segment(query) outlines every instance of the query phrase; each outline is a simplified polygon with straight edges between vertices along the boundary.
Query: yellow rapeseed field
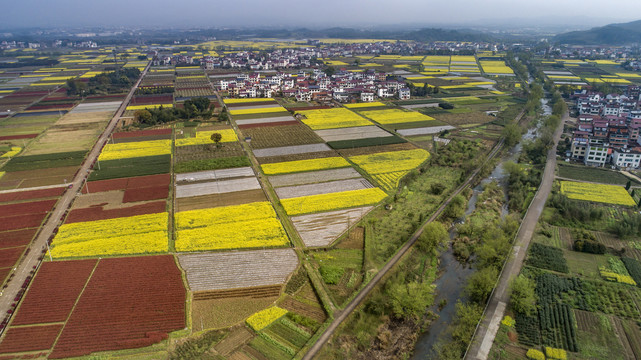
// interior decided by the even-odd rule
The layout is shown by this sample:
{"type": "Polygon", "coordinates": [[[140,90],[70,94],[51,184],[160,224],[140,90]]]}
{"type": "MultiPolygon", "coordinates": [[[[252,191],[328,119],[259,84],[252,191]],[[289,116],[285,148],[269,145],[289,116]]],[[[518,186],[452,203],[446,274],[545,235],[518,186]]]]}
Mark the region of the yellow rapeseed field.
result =
{"type": "Polygon", "coordinates": [[[51,255],[55,258],[103,256],[110,255],[141,254],[150,253],[160,253],[168,251],[167,223],[168,213],[163,213],[151,214],[103,220],[65,224],[61,226],[51,245],[51,255]]]}
{"type": "Polygon", "coordinates": [[[177,251],[197,251],[246,248],[276,247],[288,245],[289,241],[283,228],[273,208],[269,202],[259,202],[248,204],[179,212],[175,214],[177,234],[175,245],[177,251]]]}
{"type": "Polygon", "coordinates": [[[420,113],[415,111],[405,111],[398,109],[387,109],[385,110],[377,110],[367,111],[361,112],[363,115],[381,124],[405,123],[412,122],[417,122],[434,120],[434,118],[420,113]]]}
{"type": "Polygon", "coordinates": [[[283,112],[287,111],[285,108],[281,107],[269,107],[261,108],[263,107],[259,108],[245,109],[240,109],[234,110],[233,108],[229,110],[230,114],[233,115],[240,115],[259,114],[270,113],[283,112]]]}
{"type": "Polygon", "coordinates": [[[301,121],[314,130],[351,127],[372,125],[372,123],[353,112],[345,108],[331,108],[333,109],[310,110],[302,111],[298,112],[307,118],[301,121]]]}
{"type": "Polygon", "coordinates": [[[109,160],[129,158],[151,156],[169,154],[171,153],[171,140],[153,140],[149,141],[133,142],[111,144],[107,144],[100,155],[98,160],[109,160]]]}
{"type": "Polygon", "coordinates": [[[256,331],[260,331],[281,317],[285,315],[288,311],[277,306],[273,306],[273,307],[260,311],[254,314],[247,318],[246,322],[250,327],[256,331]]]}
{"type": "Polygon", "coordinates": [[[561,193],[572,199],[597,202],[615,204],[615,205],[636,206],[635,202],[625,189],[625,188],[621,186],[601,184],[575,182],[569,181],[561,181],[561,193]]]}
{"type": "Polygon", "coordinates": [[[224,99],[224,102],[227,104],[250,103],[255,102],[263,102],[274,101],[275,103],[275,99],[271,98],[227,98],[229,99],[224,99]]]}
{"type": "Polygon", "coordinates": [[[345,167],[349,167],[350,165],[343,157],[331,157],[330,158],[326,158],[303,160],[275,163],[270,163],[261,165],[263,172],[267,175],[272,175],[290,173],[312,171],[345,167]]]}
{"type": "Polygon", "coordinates": [[[376,174],[412,170],[428,159],[430,155],[428,151],[421,149],[416,149],[412,150],[408,150],[361,155],[349,157],[349,160],[353,162],[368,173],[371,174],[376,174]]]}
{"type": "Polygon", "coordinates": [[[349,109],[358,108],[377,107],[386,106],[386,104],[379,102],[366,102],[362,103],[358,103],[346,104],[344,106],[349,109]]]}
{"type": "Polygon", "coordinates": [[[126,110],[137,110],[152,109],[161,108],[159,107],[168,108],[172,108],[174,104],[167,103],[169,104],[157,104],[137,105],[131,105],[126,107],[126,110]]]}
{"type": "Polygon", "coordinates": [[[375,204],[382,200],[388,195],[379,188],[370,188],[366,189],[356,190],[334,193],[315,195],[286,199],[280,200],[287,214],[291,216],[310,213],[315,213],[375,204]]]}
{"type": "Polygon", "coordinates": [[[233,129],[224,129],[222,130],[198,131],[195,137],[190,138],[178,139],[175,140],[175,145],[178,146],[199,145],[204,144],[214,144],[210,136],[214,133],[218,133],[222,135],[221,143],[228,142],[233,142],[238,141],[237,135],[233,129]]]}

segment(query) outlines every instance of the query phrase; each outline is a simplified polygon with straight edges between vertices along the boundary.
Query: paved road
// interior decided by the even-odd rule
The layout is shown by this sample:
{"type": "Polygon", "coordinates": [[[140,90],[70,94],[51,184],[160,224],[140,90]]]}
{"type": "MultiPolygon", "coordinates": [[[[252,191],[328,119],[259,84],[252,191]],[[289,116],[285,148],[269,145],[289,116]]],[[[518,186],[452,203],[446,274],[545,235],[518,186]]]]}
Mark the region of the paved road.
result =
{"type": "Polygon", "coordinates": [[[555,175],[556,159],[556,146],[560,138],[563,128],[563,123],[570,117],[566,111],[560,126],[554,133],[555,146],[547,153],[547,160],[540,186],[527,211],[518,231],[512,253],[505,265],[499,278],[498,283],[491,296],[485,311],[483,319],[477,328],[470,347],[464,359],[472,360],[487,359],[509,300],[509,286],[511,279],[520,273],[529,244],[552,187],[555,175]]]}
{"type": "MultiPolygon", "coordinates": [[[[338,315],[304,356],[302,360],[311,360],[321,349],[325,344],[333,335],[335,331],[340,325],[370,293],[381,280],[405,254],[409,249],[415,243],[422,232],[422,227],[411,239],[407,241],[403,247],[386,263],[374,277],[358,294],[338,315]]],[[[434,213],[425,223],[426,224],[435,220],[456,195],[457,195],[471,183],[483,166],[479,166],[468,178],[434,213]]],[[[486,161],[483,165],[493,158],[502,147],[503,141],[502,139],[490,153],[486,161]]]]}
{"type": "Polygon", "coordinates": [[[29,252],[21,261],[14,272],[14,276],[0,296],[0,318],[9,311],[13,309],[12,305],[15,298],[19,295],[22,285],[40,264],[40,256],[47,245],[47,241],[52,235],[54,231],[60,224],[65,212],[67,211],[76,195],[81,189],[86,179],[86,177],[94,162],[98,157],[103,147],[107,142],[110,135],[115,128],[126,107],[134,93],[140,82],[148,70],[151,64],[151,61],[144,70],[140,77],[118,109],[103,132],[100,136],[71,183],[71,187],[61,197],[45,223],[32,243],[29,252]]]}

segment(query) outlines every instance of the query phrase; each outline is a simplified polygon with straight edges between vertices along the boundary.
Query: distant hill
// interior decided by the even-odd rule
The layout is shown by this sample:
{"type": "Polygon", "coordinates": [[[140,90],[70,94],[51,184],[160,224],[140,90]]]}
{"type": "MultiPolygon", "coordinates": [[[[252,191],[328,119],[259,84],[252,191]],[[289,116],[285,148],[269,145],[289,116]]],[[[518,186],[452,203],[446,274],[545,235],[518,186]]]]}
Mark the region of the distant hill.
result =
{"type": "Polygon", "coordinates": [[[641,43],[641,20],[637,20],[629,23],[610,24],[602,27],[598,27],[583,31],[576,31],[560,34],[554,37],[554,42],[565,44],[590,45],[620,45],[634,43],[641,43]]]}

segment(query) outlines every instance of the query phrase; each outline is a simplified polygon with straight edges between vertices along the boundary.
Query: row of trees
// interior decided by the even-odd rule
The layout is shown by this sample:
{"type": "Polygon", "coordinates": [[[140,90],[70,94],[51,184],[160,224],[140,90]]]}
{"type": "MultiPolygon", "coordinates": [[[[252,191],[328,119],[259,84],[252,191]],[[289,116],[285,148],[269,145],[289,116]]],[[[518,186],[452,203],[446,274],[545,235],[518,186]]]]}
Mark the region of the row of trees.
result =
{"type": "Polygon", "coordinates": [[[211,108],[211,101],[205,97],[197,97],[184,102],[184,108],[169,108],[161,106],[157,108],[149,108],[135,111],[134,116],[135,120],[140,124],[148,126],[157,125],[179,120],[188,120],[196,118],[210,119],[214,111],[211,108]]]}
{"type": "Polygon", "coordinates": [[[131,88],[136,81],[140,76],[140,70],[136,68],[123,68],[118,70],[101,73],[91,78],[86,82],[79,79],[68,79],[66,85],[68,95],[82,95],[82,96],[98,94],[119,93],[123,92],[131,88]]]}

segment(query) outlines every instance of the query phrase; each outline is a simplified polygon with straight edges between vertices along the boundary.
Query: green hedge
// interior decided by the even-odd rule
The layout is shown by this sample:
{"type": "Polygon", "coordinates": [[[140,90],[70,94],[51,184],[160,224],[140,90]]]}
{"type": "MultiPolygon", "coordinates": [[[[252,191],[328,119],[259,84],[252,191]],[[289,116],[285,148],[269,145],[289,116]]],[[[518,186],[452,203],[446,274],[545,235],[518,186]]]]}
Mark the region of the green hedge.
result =
{"type": "Polygon", "coordinates": [[[251,166],[251,163],[248,157],[244,156],[236,156],[238,157],[219,158],[200,160],[194,160],[182,162],[175,164],[174,169],[174,173],[182,173],[200,171],[229,168],[251,166]]]}

